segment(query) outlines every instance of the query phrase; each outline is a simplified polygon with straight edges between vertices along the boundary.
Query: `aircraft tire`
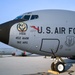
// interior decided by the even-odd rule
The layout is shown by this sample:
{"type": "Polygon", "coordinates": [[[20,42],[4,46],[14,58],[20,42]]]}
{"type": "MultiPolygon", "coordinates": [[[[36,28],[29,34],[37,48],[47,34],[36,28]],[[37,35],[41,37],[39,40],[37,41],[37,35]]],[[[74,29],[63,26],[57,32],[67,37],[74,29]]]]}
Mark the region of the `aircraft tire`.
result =
{"type": "Polygon", "coordinates": [[[55,71],[59,72],[60,73],[61,73],[65,71],[65,66],[63,62],[57,62],[55,65],[55,71]]]}
{"type": "Polygon", "coordinates": [[[54,61],[51,65],[51,70],[55,71],[55,66],[54,61]]]}

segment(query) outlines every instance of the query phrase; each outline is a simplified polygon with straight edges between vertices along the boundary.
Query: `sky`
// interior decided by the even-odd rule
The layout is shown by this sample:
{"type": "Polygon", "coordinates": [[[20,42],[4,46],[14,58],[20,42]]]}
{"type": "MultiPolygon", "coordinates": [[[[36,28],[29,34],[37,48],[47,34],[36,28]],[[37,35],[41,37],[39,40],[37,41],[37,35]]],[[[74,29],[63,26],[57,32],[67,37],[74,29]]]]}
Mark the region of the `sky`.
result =
{"type": "MultiPolygon", "coordinates": [[[[18,16],[26,12],[28,12],[36,10],[50,9],[59,9],[70,10],[75,11],[75,0],[0,0],[0,24],[13,19],[18,16]]],[[[0,47],[8,47],[4,45],[0,43],[0,47]]]]}

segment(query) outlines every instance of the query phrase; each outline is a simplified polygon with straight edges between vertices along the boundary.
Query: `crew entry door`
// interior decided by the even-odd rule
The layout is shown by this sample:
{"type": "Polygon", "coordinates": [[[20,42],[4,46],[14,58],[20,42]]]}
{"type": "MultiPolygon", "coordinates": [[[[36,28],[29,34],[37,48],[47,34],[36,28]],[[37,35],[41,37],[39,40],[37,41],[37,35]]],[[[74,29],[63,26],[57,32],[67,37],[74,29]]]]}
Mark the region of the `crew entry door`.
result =
{"type": "Polygon", "coordinates": [[[60,41],[57,39],[42,39],[41,44],[40,51],[41,51],[49,53],[53,53],[51,52],[56,53],[57,52],[59,47],[60,41]]]}

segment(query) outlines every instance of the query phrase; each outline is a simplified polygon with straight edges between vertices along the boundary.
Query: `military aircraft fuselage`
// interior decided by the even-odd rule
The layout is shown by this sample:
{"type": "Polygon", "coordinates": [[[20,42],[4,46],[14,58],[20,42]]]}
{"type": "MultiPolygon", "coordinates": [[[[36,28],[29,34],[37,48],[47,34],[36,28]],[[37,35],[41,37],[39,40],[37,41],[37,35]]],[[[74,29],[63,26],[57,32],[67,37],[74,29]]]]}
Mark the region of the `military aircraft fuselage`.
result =
{"type": "Polygon", "coordinates": [[[10,21],[0,25],[0,41],[5,42],[3,43],[9,44],[9,45],[22,50],[25,50],[32,53],[36,53],[38,54],[51,56],[53,55],[61,57],[64,57],[75,56],[75,20],[74,22],[75,18],[75,13],[74,11],[60,10],[41,10],[39,11],[34,11],[29,13],[25,13],[25,15],[30,15],[30,16],[29,20],[25,20],[23,19],[22,21],[18,20],[17,21],[15,20],[10,21]],[[38,15],[34,17],[33,17],[34,15],[38,15]],[[17,22],[14,22],[15,21],[17,22]]]}

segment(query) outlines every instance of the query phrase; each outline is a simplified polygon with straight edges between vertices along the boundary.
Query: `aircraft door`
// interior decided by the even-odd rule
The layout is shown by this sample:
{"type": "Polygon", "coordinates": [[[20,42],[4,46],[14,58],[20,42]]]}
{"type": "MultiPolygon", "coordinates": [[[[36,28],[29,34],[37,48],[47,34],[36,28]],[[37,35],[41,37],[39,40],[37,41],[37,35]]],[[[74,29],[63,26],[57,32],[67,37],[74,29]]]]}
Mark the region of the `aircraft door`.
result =
{"type": "Polygon", "coordinates": [[[53,53],[51,52],[56,53],[57,52],[59,47],[60,41],[57,39],[42,39],[41,44],[40,51],[41,51],[49,53],[53,53]]]}

